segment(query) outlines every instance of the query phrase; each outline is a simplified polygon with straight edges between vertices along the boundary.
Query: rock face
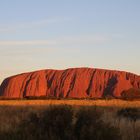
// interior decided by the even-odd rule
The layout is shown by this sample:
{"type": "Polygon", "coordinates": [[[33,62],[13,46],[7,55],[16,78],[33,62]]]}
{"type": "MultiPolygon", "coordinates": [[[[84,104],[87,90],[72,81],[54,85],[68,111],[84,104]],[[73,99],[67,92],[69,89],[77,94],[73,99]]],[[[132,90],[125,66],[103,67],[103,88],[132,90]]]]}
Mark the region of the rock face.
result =
{"type": "Polygon", "coordinates": [[[140,76],[138,76],[134,74],[129,73],[120,71],[116,71],[99,69],[85,68],[70,68],[72,69],[60,70],[44,70],[22,74],[11,77],[4,80],[0,88],[0,95],[7,98],[21,98],[33,96],[59,97],[66,98],[99,98],[107,96],[117,97],[121,97],[121,93],[125,90],[132,88],[140,89],[140,76]]]}

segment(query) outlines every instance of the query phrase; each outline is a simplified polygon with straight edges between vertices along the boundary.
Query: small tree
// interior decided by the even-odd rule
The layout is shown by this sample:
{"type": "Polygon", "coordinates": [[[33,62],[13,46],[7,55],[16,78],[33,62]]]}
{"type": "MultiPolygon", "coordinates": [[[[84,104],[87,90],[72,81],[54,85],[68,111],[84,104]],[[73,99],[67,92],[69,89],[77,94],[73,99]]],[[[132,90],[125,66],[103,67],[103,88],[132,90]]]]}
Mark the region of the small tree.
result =
{"type": "Polygon", "coordinates": [[[125,90],[121,93],[122,98],[126,100],[140,99],[140,89],[133,88],[129,88],[131,89],[125,90]]]}

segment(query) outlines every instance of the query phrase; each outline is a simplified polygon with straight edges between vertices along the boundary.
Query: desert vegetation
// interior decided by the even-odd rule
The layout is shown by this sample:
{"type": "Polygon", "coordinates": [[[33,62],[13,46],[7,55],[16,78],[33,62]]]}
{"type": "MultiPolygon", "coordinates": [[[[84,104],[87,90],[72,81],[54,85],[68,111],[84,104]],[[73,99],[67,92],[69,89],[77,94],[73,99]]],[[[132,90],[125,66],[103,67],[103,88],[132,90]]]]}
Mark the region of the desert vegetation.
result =
{"type": "Polygon", "coordinates": [[[136,100],[140,99],[140,89],[133,88],[129,88],[131,89],[125,90],[120,94],[122,95],[122,99],[129,100],[136,100]]]}
{"type": "Polygon", "coordinates": [[[85,139],[89,140],[93,139],[98,140],[104,140],[108,139],[115,140],[140,140],[140,133],[139,135],[140,128],[140,122],[139,117],[140,109],[140,105],[138,102],[134,101],[108,100],[89,101],[85,100],[81,101],[82,100],[41,100],[37,102],[37,100],[28,101],[26,100],[10,100],[8,101],[0,101],[0,139],[7,140],[11,139],[16,140],[20,140],[18,139],[25,140],[30,140],[34,139],[41,140],[47,139],[52,140],[59,140],[63,139],[72,140],[85,140],[85,139]]]}
{"type": "Polygon", "coordinates": [[[31,110],[25,110],[25,108],[20,108],[18,113],[20,115],[13,113],[17,116],[16,120],[10,120],[11,117],[6,117],[11,121],[9,125],[8,123],[7,129],[5,126],[5,130],[1,128],[0,138],[3,139],[7,140],[11,139],[16,140],[20,139],[21,140],[41,140],[45,139],[54,140],[86,140],[84,139],[91,140],[93,139],[98,140],[106,140],[111,139],[116,140],[121,139],[121,137],[119,129],[115,127],[108,123],[106,123],[102,120],[101,116],[101,112],[94,107],[90,107],[78,108],[75,110],[73,107],[65,105],[67,106],[50,106],[42,110],[36,112],[32,110],[33,112],[30,112],[31,110]],[[16,123],[17,120],[17,125],[16,123]]]}
{"type": "Polygon", "coordinates": [[[107,100],[101,99],[97,100],[91,99],[92,100],[86,99],[78,99],[80,100],[76,99],[77,100],[71,99],[51,99],[45,100],[47,99],[39,100],[29,100],[23,99],[19,100],[19,99],[14,100],[8,99],[10,100],[0,100],[0,106],[40,106],[57,105],[63,105],[67,104],[65,105],[80,106],[94,106],[111,107],[109,106],[120,108],[125,108],[130,107],[139,108],[140,106],[140,101],[131,101],[115,99],[105,99],[107,100]]]}

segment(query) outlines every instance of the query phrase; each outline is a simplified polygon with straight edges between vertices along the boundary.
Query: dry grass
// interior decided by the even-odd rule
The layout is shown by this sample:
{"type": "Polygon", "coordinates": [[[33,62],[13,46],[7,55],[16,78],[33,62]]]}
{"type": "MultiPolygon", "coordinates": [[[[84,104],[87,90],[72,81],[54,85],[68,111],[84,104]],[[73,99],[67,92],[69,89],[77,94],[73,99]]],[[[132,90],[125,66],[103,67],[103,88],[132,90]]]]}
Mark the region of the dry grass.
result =
{"type": "MultiPolygon", "coordinates": [[[[21,122],[22,119],[27,118],[28,118],[28,115],[32,112],[40,113],[51,105],[72,105],[74,110],[76,111],[79,107],[89,107],[96,106],[101,112],[102,110],[102,116],[104,121],[107,122],[111,123],[113,126],[118,127],[119,127],[122,135],[122,140],[133,140],[133,123],[124,118],[123,117],[120,121],[116,114],[118,110],[119,110],[123,108],[129,108],[127,107],[138,108],[140,111],[140,101],[126,101],[114,99],[111,100],[0,100],[0,121],[1,125],[0,128],[0,132],[12,130],[16,129],[17,125],[21,122]]],[[[139,119],[136,123],[136,134],[138,139],[140,139],[140,133],[139,135],[140,129],[140,121],[139,119]]]]}
{"type": "Polygon", "coordinates": [[[27,105],[32,106],[40,106],[45,105],[43,106],[50,105],[66,105],[64,104],[75,106],[75,105],[78,106],[93,106],[110,107],[117,107],[121,108],[132,107],[140,108],[140,101],[126,101],[117,99],[114,99],[110,100],[0,100],[0,106],[29,106],[27,105]]]}

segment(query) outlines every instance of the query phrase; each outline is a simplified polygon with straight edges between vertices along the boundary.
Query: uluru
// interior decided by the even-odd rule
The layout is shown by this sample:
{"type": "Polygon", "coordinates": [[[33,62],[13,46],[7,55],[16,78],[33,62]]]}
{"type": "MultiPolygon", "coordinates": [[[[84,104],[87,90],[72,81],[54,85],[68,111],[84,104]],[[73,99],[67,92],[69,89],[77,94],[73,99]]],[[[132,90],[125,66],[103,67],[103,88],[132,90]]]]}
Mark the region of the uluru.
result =
{"type": "Polygon", "coordinates": [[[121,98],[123,92],[130,89],[134,88],[139,90],[140,88],[140,76],[128,72],[111,70],[88,68],[69,68],[71,69],[61,70],[55,70],[49,69],[32,72],[20,74],[15,76],[10,77],[4,80],[1,85],[0,90],[0,97],[13,98],[39,97],[44,96],[50,98],[48,97],[65,98],[102,98],[108,96],[121,98]]]}

